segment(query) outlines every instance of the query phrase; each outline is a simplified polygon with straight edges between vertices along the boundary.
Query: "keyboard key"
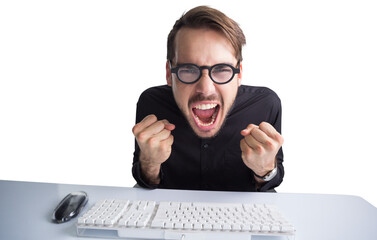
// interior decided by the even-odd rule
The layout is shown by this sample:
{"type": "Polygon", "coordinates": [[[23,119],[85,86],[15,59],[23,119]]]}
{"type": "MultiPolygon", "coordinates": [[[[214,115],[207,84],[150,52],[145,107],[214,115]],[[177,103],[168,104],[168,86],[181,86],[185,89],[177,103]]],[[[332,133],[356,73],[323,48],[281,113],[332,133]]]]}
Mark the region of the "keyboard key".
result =
{"type": "Polygon", "coordinates": [[[106,219],[101,218],[97,218],[94,220],[94,224],[97,225],[103,225],[103,224],[105,220],[106,219]]]}
{"type": "Polygon", "coordinates": [[[283,225],[281,228],[281,232],[293,232],[294,231],[294,227],[290,225],[283,225]]]}
{"type": "Polygon", "coordinates": [[[86,220],[86,218],[84,217],[79,217],[78,220],[78,224],[85,224],[86,220]]]}
{"type": "Polygon", "coordinates": [[[203,229],[206,230],[212,230],[212,224],[206,223],[203,224],[203,229]]]}
{"type": "Polygon", "coordinates": [[[182,229],[183,227],[183,223],[181,222],[176,222],[175,224],[174,222],[174,227],[172,228],[177,229],[182,229]]]}
{"type": "Polygon", "coordinates": [[[173,229],[174,226],[172,222],[166,222],[164,226],[165,229],[173,229]]]}
{"type": "Polygon", "coordinates": [[[153,228],[163,228],[164,226],[164,221],[160,220],[153,220],[151,226],[153,228]]]}
{"type": "Polygon", "coordinates": [[[259,225],[253,224],[251,225],[251,229],[253,232],[257,232],[261,231],[260,225],[258,224],[259,225]]]}
{"type": "Polygon", "coordinates": [[[183,225],[183,229],[190,230],[188,229],[193,229],[193,224],[191,223],[184,223],[183,225]]]}
{"type": "Polygon", "coordinates": [[[202,223],[197,222],[193,224],[193,229],[196,230],[201,230],[203,227],[202,223]]]}
{"type": "Polygon", "coordinates": [[[133,219],[131,219],[127,222],[126,226],[131,227],[136,227],[137,225],[137,220],[133,219]]]}
{"type": "Polygon", "coordinates": [[[103,224],[107,226],[113,225],[116,221],[115,219],[107,219],[105,220],[104,220],[103,224]]]}
{"type": "Polygon", "coordinates": [[[222,225],[218,223],[214,223],[216,224],[213,224],[213,230],[222,230],[222,225]]]}
{"type": "Polygon", "coordinates": [[[277,225],[271,225],[271,227],[270,231],[273,232],[279,232],[280,231],[280,227],[277,225]]]}
{"type": "Polygon", "coordinates": [[[95,223],[95,218],[87,218],[86,220],[86,224],[89,224],[90,225],[95,223]]]}
{"type": "Polygon", "coordinates": [[[270,230],[270,226],[268,225],[261,225],[260,229],[261,229],[262,232],[269,232],[270,230]]]}
{"type": "Polygon", "coordinates": [[[231,227],[233,231],[240,231],[241,229],[241,228],[240,224],[232,224],[231,227]]]}
{"type": "Polygon", "coordinates": [[[247,231],[245,232],[251,231],[251,229],[250,225],[246,224],[242,225],[241,224],[242,231],[247,231]]]}
{"type": "Polygon", "coordinates": [[[226,223],[222,226],[223,230],[231,230],[232,229],[230,224],[226,223]]]}

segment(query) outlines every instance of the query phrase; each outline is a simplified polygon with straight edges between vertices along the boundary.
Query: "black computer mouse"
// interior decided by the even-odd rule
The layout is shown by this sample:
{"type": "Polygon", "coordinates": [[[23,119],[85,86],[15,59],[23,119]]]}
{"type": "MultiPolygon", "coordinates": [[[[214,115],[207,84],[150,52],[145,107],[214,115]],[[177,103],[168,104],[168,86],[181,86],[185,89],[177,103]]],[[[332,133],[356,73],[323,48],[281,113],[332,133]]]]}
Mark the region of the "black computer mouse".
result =
{"type": "Polygon", "coordinates": [[[73,192],[69,194],[58,204],[53,213],[52,218],[53,222],[58,223],[63,223],[68,221],[75,217],[79,214],[81,210],[86,204],[88,200],[88,197],[86,193],[82,191],[78,192],[73,192]]]}

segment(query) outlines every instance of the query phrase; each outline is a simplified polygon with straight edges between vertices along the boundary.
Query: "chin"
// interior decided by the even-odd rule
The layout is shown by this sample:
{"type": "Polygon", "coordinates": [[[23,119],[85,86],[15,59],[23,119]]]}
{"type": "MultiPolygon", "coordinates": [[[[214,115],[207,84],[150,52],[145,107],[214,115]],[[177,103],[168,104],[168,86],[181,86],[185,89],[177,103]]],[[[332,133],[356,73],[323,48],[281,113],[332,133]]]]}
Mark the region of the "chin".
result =
{"type": "Polygon", "coordinates": [[[216,136],[218,132],[207,132],[199,131],[201,132],[195,131],[196,135],[201,138],[204,139],[208,139],[212,138],[216,136]]]}

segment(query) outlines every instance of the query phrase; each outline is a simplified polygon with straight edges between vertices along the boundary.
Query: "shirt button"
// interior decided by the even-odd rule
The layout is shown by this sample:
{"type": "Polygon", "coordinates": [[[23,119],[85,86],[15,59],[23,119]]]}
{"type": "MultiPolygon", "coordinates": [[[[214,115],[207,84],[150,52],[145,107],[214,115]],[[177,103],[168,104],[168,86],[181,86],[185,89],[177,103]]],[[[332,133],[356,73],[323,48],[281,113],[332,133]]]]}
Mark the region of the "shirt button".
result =
{"type": "Polygon", "coordinates": [[[203,146],[203,148],[207,149],[209,146],[206,142],[203,146]]]}

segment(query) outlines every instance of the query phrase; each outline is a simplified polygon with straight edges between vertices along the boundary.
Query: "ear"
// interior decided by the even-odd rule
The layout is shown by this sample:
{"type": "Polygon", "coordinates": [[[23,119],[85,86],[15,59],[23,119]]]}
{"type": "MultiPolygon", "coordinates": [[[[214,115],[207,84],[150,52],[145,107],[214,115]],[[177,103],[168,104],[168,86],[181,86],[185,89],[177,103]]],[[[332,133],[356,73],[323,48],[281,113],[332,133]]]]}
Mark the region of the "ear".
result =
{"type": "Polygon", "coordinates": [[[241,61],[239,66],[240,70],[240,73],[238,75],[238,80],[237,78],[238,84],[238,86],[240,86],[242,81],[242,78],[243,74],[242,76],[243,70],[242,63],[241,61]]]}
{"type": "Polygon", "coordinates": [[[166,62],[166,77],[167,85],[171,87],[172,85],[172,76],[171,72],[170,63],[168,59],[166,62]]]}

